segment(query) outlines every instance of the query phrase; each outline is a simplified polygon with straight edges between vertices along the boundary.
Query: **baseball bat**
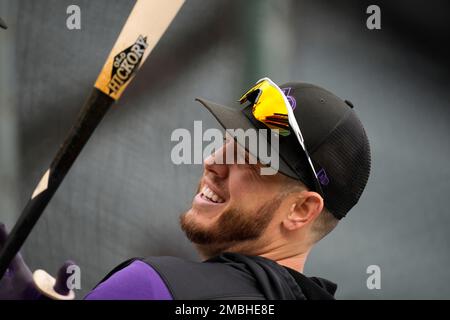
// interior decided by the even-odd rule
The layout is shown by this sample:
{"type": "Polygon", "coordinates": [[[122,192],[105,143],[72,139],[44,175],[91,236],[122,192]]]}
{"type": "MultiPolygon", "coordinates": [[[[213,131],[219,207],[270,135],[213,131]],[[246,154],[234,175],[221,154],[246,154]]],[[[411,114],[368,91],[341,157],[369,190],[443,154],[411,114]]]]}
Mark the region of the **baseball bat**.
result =
{"type": "Polygon", "coordinates": [[[118,100],[124,91],[159,40],[183,4],[185,0],[137,0],[108,57],[95,83],[93,90],[84,105],[77,119],[47,170],[42,177],[16,223],[0,253],[0,279],[2,278],[10,263],[23,244],[79,154],[91,135],[113,103],[118,100]]]}

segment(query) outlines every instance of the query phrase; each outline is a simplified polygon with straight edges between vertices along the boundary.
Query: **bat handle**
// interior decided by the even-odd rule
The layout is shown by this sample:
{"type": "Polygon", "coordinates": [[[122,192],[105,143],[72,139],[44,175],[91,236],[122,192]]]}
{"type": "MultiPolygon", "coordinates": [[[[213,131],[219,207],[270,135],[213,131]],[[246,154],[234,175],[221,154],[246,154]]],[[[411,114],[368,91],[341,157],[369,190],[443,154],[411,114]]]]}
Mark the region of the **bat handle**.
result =
{"type": "Polygon", "coordinates": [[[99,90],[95,87],[82,109],[74,125],[69,132],[64,142],[59,149],[47,172],[44,175],[24,209],[9,236],[0,254],[0,281],[12,260],[18,252],[30,233],[46,207],[89,138],[112,104],[115,100],[99,90]]]}

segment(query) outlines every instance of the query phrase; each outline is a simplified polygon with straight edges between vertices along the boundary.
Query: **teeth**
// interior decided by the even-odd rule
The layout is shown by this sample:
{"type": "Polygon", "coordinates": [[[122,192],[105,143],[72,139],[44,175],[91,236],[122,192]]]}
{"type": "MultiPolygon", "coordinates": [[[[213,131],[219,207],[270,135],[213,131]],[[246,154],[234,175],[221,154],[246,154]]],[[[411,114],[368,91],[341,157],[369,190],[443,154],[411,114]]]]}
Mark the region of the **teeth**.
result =
{"type": "Polygon", "coordinates": [[[225,201],[221,198],[206,186],[204,186],[202,190],[202,194],[207,198],[212,201],[218,203],[222,203],[225,201]]]}

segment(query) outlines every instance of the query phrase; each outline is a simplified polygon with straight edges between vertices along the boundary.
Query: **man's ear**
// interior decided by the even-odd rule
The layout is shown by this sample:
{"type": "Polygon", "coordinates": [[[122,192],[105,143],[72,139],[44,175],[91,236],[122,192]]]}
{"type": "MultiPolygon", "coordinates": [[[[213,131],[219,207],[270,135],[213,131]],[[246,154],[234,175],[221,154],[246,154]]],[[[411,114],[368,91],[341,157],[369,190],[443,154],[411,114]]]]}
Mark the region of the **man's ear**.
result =
{"type": "Polygon", "coordinates": [[[311,191],[302,191],[294,197],[291,203],[289,210],[282,223],[285,228],[290,231],[294,231],[315,220],[322,210],[324,205],[322,197],[318,193],[311,191]]]}

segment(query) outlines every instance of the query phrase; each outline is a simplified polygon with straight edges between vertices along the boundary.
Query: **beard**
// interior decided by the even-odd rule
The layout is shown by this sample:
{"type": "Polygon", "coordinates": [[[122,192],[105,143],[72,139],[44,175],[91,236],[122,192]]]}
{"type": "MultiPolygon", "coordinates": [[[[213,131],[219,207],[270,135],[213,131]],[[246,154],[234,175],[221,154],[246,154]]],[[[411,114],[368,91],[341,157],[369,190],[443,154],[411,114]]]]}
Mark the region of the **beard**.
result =
{"type": "Polygon", "coordinates": [[[206,227],[201,225],[195,221],[195,217],[188,214],[189,211],[184,213],[180,216],[180,225],[189,240],[195,244],[204,257],[211,257],[219,254],[234,246],[238,246],[244,242],[259,239],[268,226],[281,202],[283,198],[279,196],[266,202],[256,209],[250,210],[237,207],[227,209],[221,213],[218,219],[213,225],[206,227]]]}

